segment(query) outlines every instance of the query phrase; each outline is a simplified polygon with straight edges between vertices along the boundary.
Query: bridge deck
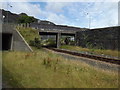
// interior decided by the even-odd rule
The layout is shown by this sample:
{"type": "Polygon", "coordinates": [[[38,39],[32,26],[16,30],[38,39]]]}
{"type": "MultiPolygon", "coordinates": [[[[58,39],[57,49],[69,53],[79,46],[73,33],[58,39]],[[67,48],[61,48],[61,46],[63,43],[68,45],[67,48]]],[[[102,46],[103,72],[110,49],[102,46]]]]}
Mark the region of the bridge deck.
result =
{"type": "Polygon", "coordinates": [[[61,30],[52,30],[54,29],[50,30],[42,29],[38,29],[40,34],[43,35],[50,35],[48,34],[53,35],[55,35],[59,33],[61,33],[61,35],[75,35],[76,33],[76,31],[71,31],[65,30],[67,31],[61,30]]]}

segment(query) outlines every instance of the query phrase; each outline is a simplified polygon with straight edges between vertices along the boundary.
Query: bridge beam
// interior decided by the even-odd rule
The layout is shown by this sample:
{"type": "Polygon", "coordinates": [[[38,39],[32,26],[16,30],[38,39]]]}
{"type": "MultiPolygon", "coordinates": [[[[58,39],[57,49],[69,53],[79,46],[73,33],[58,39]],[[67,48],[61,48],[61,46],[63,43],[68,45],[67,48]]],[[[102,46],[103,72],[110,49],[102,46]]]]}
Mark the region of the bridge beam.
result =
{"type": "Polygon", "coordinates": [[[56,38],[57,49],[58,48],[60,48],[61,44],[60,42],[61,34],[62,33],[57,33],[56,38]]]}

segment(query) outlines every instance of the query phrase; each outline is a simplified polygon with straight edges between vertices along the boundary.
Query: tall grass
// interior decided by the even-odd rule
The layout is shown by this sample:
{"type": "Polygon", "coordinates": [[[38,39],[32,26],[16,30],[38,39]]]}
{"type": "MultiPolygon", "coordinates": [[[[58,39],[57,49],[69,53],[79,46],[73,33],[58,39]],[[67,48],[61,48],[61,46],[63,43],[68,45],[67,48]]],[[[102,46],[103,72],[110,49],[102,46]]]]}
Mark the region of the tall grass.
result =
{"type": "Polygon", "coordinates": [[[50,52],[46,52],[42,50],[37,50],[33,52],[3,52],[3,80],[5,80],[9,82],[9,83],[12,87],[23,88],[117,88],[118,86],[118,73],[116,72],[104,71],[97,69],[94,68],[86,64],[82,63],[81,63],[78,61],[64,59],[63,57],[59,56],[54,53],[50,52]]]}
{"type": "Polygon", "coordinates": [[[100,54],[108,55],[116,57],[118,57],[118,56],[120,53],[120,51],[114,50],[107,50],[97,49],[93,49],[83,48],[79,46],[72,46],[68,45],[64,45],[60,47],[63,49],[67,49],[77,51],[83,51],[91,53],[100,54]]]}

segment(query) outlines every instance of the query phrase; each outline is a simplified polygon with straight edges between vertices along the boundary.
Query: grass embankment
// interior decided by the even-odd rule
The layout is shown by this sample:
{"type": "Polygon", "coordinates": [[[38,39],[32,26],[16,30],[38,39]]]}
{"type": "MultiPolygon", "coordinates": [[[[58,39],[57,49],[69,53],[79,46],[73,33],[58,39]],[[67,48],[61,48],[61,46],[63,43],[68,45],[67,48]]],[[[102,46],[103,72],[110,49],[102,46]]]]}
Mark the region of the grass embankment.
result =
{"type": "Polygon", "coordinates": [[[87,64],[81,63],[78,61],[64,59],[64,58],[57,55],[51,52],[46,52],[42,50],[38,50],[40,51],[30,52],[3,52],[3,80],[8,81],[9,83],[12,87],[31,88],[65,88],[63,87],[70,88],[76,87],[85,88],[93,88],[98,87],[96,88],[103,87],[118,87],[118,76],[116,71],[116,73],[105,71],[99,70],[89,66],[87,64]]]}
{"type": "Polygon", "coordinates": [[[20,27],[18,28],[17,26],[17,29],[25,39],[28,43],[32,40],[34,40],[36,38],[40,38],[40,36],[37,30],[36,29],[28,28],[24,28],[20,27]]]}
{"type": "Polygon", "coordinates": [[[68,45],[64,45],[59,48],[66,49],[77,51],[82,51],[91,53],[100,54],[109,55],[114,57],[118,57],[119,54],[120,56],[120,52],[119,52],[116,50],[117,51],[113,50],[107,50],[97,49],[93,49],[83,48],[79,46],[72,46],[68,45]]]}

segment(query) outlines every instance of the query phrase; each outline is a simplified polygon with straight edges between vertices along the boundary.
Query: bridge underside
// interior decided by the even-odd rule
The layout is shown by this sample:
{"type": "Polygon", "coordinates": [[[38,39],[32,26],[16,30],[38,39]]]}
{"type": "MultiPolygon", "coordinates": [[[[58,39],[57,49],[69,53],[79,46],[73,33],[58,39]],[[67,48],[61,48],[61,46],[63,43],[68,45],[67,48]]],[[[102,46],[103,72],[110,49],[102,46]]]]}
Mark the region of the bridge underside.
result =
{"type": "Polygon", "coordinates": [[[58,49],[61,45],[60,40],[62,35],[63,36],[71,36],[75,37],[77,35],[74,33],[65,33],[57,32],[59,33],[53,32],[39,32],[39,35],[55,35],[56,37],[56,46],[58,49]]]}
{"type": "Polygon", "coordinates": [[[11,50],[12,48],[12,34],[10,33],[3,33],[2,36],[2,50],[11,50]]]}

